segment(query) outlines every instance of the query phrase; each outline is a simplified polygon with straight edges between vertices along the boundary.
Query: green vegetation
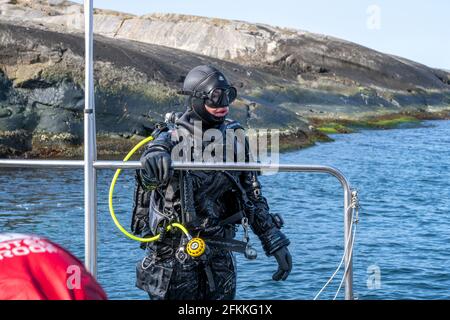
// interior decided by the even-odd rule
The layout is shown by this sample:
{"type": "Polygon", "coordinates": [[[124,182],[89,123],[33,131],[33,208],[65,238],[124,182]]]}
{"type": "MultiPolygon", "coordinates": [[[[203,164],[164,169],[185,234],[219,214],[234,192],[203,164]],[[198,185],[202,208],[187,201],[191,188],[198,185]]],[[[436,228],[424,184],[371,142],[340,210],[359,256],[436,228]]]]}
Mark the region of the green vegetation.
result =
{"type": "Polygon", "coordinates": [[[316,131],[310,135],[306,136],[305,134],[300,131],[295,132],[291,132],[287,134],[280,135],[280,139],[279,150],[281,152],[291,151],[306,148],[314,145],[318,142],[328,142],[335,141],[329,137],[325,134],[319,131],[316,131]]]}
{"type": "Polygon", "coordinates": [[[371,127],[378,128],[394,128],[406,123],[418,123],[421,121],[416,118],[409,116],[401,116],[391,119],[381,119],[372,121],[368,121],[368,125],[371,127]]]}
{"type": "Polygon", "coordinates": [[[375,117],[366,118],[358,120],[352,119],[310,119],[317,129],[319,131],[325,134],[352,133],[360,129],[391,129],[399,127],[406,124],[419,125],[422,119],[419,115],[415,116],[414,115],[396,114],[391,115],[386,115],[375,117]]]}
{"type": "Polygon", "coordinates": [[[40,74],[40,78],[50,83],[54,83],[59,82],[65,80],[70,80],[78,86],[83,87],[84,85],[84,74],[82,69],[72,68],[66,65],[60,64],[56,64],[50,66],[43,69],[40,74]]]}
{"type": "Polygon", "coordinates": [[[355,131],[354,130],[342,124],[334,122],[329,122],[331,123],[326,123],[321,126],[317,128],[320,132],[327,134],[347,133],[351,133],[355,131]]]}
{"type": "Polygon", "coordinates": [[[161,107],[165,107],[173,105],[182,104],[184,99],[184,97],[176,94],[176,90],[167,87],[155,82],[150,82],[146,83],[142,83],[132,86],[127,87],[128,91],[138,96],[142,96],[147,100],[152,102],[153,104],[161,107]]]}
{"type": "MultiPolygon", "coordinates": [[[[176,90],[170,88],[160,83],[153,81],[148,81],[146,76],[130,68],[116,68],[105,63],[102,69],[98,70],[96,74],[95,91],[108,97],[121,96],[129,98],[131,100],[144,102],[150,106],[156,111],[167,106],[182,104],[184,98],[176,94],[176,90]]],[[[63,81],[71,81],[80,87],[84,87],[84,75],[75,68],[68,68],[63,70],[59,64],[43,69],[41,74],[41,78],[50,83],[55,83],[63,81]]]]}

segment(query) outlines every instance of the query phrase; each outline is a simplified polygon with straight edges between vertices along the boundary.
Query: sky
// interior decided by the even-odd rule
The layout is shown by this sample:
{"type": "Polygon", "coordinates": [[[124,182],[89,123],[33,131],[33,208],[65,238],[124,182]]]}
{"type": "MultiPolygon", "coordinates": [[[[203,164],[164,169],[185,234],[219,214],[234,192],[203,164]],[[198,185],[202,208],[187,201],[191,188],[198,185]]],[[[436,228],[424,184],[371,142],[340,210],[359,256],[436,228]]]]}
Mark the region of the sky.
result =
{"type": "MultiPolygon", "coordinates": [[[[227,2],[200,0],[94,0],[94,7],[108,9],[141,15],[149,13],[178,13],[262,23],[283,27],[287,27],[334,36],[360,44],[382,52],[398,55],[430,66],[450,70],[450,0],[431,0],[427,1],[415,0],[309,0],[244,0],[240,1],[232,0],[227,2]]],[[[82,3],[82,0],[75,0],[75,2],[82,3]]]]}

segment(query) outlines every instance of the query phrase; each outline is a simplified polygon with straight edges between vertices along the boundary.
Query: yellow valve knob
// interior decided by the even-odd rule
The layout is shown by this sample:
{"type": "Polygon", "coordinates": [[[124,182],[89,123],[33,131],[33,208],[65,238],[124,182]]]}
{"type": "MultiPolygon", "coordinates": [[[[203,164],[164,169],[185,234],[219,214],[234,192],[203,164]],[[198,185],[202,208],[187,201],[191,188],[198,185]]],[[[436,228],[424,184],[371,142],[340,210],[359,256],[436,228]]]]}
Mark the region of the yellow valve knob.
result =
{"type": "Polygon", "coordinates": [[[186,248],[186,250],[188,254],[192,257],[199,257],[204,253],[206,249],[206,245],[204,240],[200,238],[193,238],[187,243],[186,248]]]}

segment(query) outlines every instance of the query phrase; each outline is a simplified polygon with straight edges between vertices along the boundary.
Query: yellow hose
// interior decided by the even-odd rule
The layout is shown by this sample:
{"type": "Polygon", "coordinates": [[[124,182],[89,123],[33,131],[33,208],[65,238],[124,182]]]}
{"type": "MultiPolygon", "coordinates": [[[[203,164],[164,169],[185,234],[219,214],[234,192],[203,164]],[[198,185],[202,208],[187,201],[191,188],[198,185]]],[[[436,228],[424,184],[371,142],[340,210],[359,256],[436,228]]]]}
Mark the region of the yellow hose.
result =
{"type": "MultiPolygon", "coordinates": [[[[141,242],[152,242],[157,240],[160,238],[160,234],[149,238],[138,237],[130,233],[121,225],[116,216],[113,206],[113,196],[115,185],[120,174],[123,169],[117,169],[111,183],[109,191],[109,206],[110,214],[116,226],[124,235],[133,240],[141,242]]],[[[153,140],[153,136],[149,136],[137,144],[126,156],[123,160],[125,162],[129,160],[134,153],[144,145],[149,142],[153,140]]],[[[188,239],[192,239],[190,235],[186,228],[182,225],[178,223],[173,223],[166,228],[169,230],[173,227],[179,228],[187,237],[188,239]]]]}

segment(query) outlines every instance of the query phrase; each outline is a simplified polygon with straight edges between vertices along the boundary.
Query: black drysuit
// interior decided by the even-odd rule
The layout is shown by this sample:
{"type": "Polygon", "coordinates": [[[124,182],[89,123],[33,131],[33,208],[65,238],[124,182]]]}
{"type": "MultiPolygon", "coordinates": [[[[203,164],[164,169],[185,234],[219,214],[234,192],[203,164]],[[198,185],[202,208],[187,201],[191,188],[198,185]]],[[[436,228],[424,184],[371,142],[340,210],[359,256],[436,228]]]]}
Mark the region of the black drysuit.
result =
{"type": "MultiPolygon", "coordinates": [[[[280,248],[289,245],[289,241],[280,230],[281,226],[278,220],[271,214],[266,200],[261,194],[256,172],[218,171],[175,171],[167,185],[157,185],[156,179],[143,170],[137,170],[132,225],[132,231],[139,236],[152,236],[162,231],[162,240],[146,244],[147,256],[137,264],[137,287],[147,291],[152,299],[203,300],[234,299],[236,290],[236,277],[235,260],[227,241],[232,241],[243,216],[247,217],[251,228],[261,241],[265,254],[271,255],[280,248]],[[200,258],[188,258],[182,263],[175,255],[181,244],[182,236],[179,230],[163,232],[168,223],[177,221],[183,223],[194,237],[197,236],[205,240],[208,246],[207,253],[200,258]]],[[[176,123],[175,127],[161,130],[155,139],[146,146],[143,157],[152,152],[171,152],[177,142],[173,142],[174,131],[185,130],[188,134],[192,134],[195,115],[188,111],[176,123]]],[[[225,134],[225,130],[243,129],[237,122],[226,121],[214,127],[225,134]]],[[[203,147],[207,146],[209,142],[204,142],[203,147]]]]}

